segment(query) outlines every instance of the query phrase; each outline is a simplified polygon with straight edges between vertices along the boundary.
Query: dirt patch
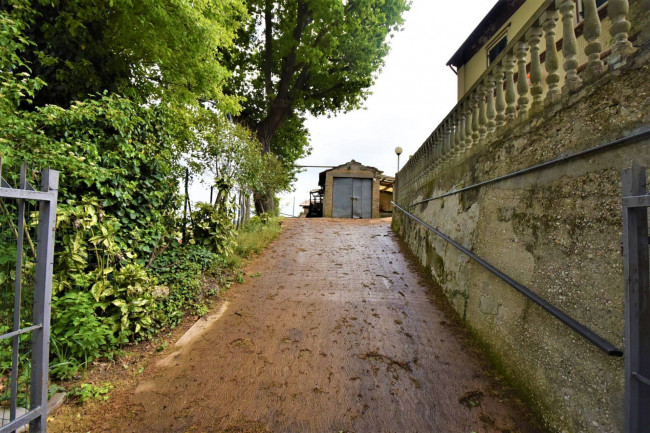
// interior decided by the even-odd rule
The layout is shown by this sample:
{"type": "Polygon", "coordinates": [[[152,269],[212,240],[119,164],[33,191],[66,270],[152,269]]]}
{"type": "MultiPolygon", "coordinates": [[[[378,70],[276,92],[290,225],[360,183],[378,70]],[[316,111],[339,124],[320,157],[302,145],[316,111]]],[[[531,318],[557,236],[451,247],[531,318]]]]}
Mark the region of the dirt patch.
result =
{"type": "MultiPolygon", "coordinates": [[[[228,311],[163,365],[150,364],[143,373],[118,384],[109,401],[81,407],[70,406],[55,415],[48,426],[50,432],[155,432],[174,433],[197,432],[314,432],[446,432],[539,432],[527,413],[486,367],[487,363],[455,320],[433,302],[430,288],[416,266],[404,255],[386,220],[295,219],[285,222],[283,235],[246,269],[246,275],[260,275],[230,289],[228,311]],[[469,394],[481,389],[481,396],[469,394]]],[[[161,354],[152,353],[157,360],[175,353],[169,348],[161,354]]]]}

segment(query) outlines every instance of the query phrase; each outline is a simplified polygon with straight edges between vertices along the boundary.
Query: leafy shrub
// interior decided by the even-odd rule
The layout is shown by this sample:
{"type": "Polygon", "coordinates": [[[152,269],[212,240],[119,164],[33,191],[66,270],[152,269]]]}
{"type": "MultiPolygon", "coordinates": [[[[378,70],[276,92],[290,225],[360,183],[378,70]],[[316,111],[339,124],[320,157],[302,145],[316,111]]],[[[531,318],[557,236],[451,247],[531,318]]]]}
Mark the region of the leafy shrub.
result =
{"type": "Polygon", "coordinates": [[[90,293],[74,291],[53,299],[51,329],[51,346],[54,359],[51,364],[51,372],[54,377],[68,378],[75,374],[80,368],[99,356],[118,342],[110,326],[95,314],[97,304],[90,293]]]}
{"type": "Polygon", "coordinates": [[[208,203],[196,202],[196,209],[192,214],[193,230],[194,242],[205,247],[211,251],[225,256],[232,252],[233,241],[235,230],[232,220],[233,215],[230,211],[218,208],[208,203]]]}
{"type": "Polygon", "coordinates": [[[169,296],[158,301],[158,320],[161,325],[174,326],[182,318],[181,310],[186,309],[197,311],[202,309],[203,283],[201,276],[203,272],[211,268],[218,260],[219,256],[213,253],[202,246],[189,244],[184,246],[179,244],[172,244],[172,246],[154,259],[150,269],[160,283],[170,288],[169,296]]]}
{"type": "Polygon", "coordinates": [[[153,308],[152,291],[157,281],[149,276],[142,265],[133,260],[136,256],[127,250],[124,253],[115,235],[122,226],[114,217],[104,214],[103,208],[94,200],[87,200],[80,203],[70,200],[62,207],[57,217],[59,234],[62,238],[60,252],[56,260],[54,294],[75,290],[88,291],[93,297],[104,321],[110,326],[118,341],[150,335],[153,330],[152,312],[153,308]]]}

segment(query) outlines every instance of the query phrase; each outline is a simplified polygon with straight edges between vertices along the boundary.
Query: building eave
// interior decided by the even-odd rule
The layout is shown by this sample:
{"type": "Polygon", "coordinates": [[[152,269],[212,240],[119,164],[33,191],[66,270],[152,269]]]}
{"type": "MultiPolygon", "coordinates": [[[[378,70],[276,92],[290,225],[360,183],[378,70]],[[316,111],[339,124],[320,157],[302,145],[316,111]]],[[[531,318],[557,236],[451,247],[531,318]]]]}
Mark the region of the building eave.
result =
{"type": "Polygon", "coordinates": [[[498,1],[449,60],[446,65],[460,68],[470,60],[485,44],[512,16],[527,0],[498,0],[498,1]]]}

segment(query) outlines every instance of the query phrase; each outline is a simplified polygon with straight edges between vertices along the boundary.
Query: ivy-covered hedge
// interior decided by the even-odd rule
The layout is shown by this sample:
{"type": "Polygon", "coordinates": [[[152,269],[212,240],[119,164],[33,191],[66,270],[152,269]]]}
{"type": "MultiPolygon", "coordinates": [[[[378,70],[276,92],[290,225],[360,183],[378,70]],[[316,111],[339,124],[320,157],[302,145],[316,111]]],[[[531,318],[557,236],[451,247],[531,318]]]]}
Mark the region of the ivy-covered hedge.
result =
{"type": "MultiPolygon", "coordinates": [[[[50,167],[60,171],[60,181],[55,250],[51,336],[52,376],[64,378],[72,376],[85,365],[102,356],[106,356],[127,342],[150,337],[161,329],[177,325],[184,311],[203,313],[205,308],[202,273],[225,261],[225,256],[230,249],[234,232],[230,204],[217,209],[210,205],[202,206],[194,217],[196,239],[189,238],[187,245],[179,245],[181,227],[179,183],[183,155],[193,148],[188,142],[203,143],[198,129],[179,124],[179,110],[186,109],[185,119],[198,107],[181,107],[163,103],[153,104],[115,94],[89,95],[65,108],[53,105],[33,106],[32,97],[47,83],[33,76],[22,55],[32,44],[22,35],[29,23],[21,19],[28,9],[27,2],[15,0],[13,14],[0,9],[0,154],[3,164],[3,177],[16,186],[20,164],[28,163],[27,178],[33,184],[38,186],[40,169],[50,167]]],[[[0,333],[12,322],[14,269],[16,264],[15,233],[16,202],[1,199],[0,229],[0,333]]],[[[33,284],[34,252],[28,241],[25,246],[23,275],[26,288],[33,284]]],[[[10,343],[4,340],[0,345],[0,368],[5,378],[10,365],[10,343]]],[[[209,122],[218,121],[218,113],[204,115],[203,130],[219,130],[209,122]]],[[[38,215],[33,209],[25,216],[28,229],[34,229],[38,215]]],[[[27,361],[30,348],[27,340],[22,351],[23,366],[27,361]]],[[[7,382],[0,382],[0,400],[6,397],[7,382]]],[[[22,326],[28,325],[29,315],[24,313],[22,326]]],[[[218,158],[218,147],[214,147],[214,156],[218,158]]],[[[25,304],[30,301],[26,291],[25,304]]]]}

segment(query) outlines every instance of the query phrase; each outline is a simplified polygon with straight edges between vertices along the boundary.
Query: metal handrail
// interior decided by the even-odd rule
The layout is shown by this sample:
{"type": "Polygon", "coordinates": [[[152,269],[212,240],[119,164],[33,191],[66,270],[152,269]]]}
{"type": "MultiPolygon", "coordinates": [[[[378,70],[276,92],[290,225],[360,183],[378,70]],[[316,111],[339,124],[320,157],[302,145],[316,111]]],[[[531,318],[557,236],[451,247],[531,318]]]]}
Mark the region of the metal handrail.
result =
{"type": "Polygon", "coordinates": [[[538,305],[544,310],[566,325],[579,335],[599,349],[611,356],[619,357],[623,356],[623,350],[616,347],[610,342],[573,318],[566,313],[538,295],[525,286],[518,282],[451,238],[406,210],[394,202],[391,202],[395,207],[408,216],[436,234],[481,265],[493,274],[538,305]]]}
{"type": "Polygon", "coordinates": [[[465,187],[412,203],[407,206],[410,208],[425,203],[473,189],[510,178],[522,175],[579,157],[605,150],[609,148],[650,137],[650,127],[645,126],[641,128],[636,132],[625,137],[571,154],[562,156],[552,160],[533,166],[526,168],[501,176],[484,181],[465,187]]]}

